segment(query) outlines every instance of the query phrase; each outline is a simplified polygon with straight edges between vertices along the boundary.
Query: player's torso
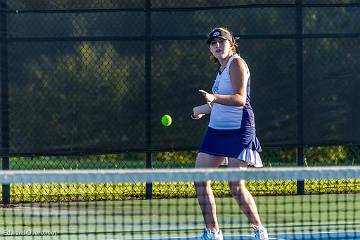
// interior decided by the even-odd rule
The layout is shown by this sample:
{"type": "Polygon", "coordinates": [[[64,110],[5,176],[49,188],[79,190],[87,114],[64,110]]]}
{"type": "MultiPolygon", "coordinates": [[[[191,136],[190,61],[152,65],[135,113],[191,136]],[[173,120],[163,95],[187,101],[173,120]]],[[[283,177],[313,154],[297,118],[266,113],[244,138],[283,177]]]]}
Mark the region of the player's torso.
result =
{"type": "MultiPolygon", "coordinates": [[[[235,106],[230,106],[214,103],[211,111],[209,127],[217,129],[236,129],[247,126],[254,126],[254,116],[251,108],[250,101],[249,91],[250,85],[250,73],[247,67],[247,75],[248,79],[247,84],[247,99],[245,107],[235,106]]],[[[229,69],[231,63],[234,58],[241,58],[237,55],[234,55],[229,61],[227,65],[223,71],[218,73],[212,89],[212,92],[216,94],[227,95],[231,95],[234,93],[230,77],[229,69]]]]}

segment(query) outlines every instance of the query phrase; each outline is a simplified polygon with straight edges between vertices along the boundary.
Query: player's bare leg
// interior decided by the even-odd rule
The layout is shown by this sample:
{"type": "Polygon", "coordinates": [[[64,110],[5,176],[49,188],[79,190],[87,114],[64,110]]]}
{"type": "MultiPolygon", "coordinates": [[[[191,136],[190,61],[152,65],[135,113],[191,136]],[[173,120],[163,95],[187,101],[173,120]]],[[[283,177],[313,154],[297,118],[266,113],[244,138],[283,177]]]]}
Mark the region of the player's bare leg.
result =
{"type": "MultiPolygon", "coordinates": [[[[197,196],[198,201],[203,214],[204,219],[206,228],[214,232],[219,232],[219,227],[217,219],[215,199],[211,188],[210,181],[204,182],[195,182],[195,185],[197,196]]],[[[224,157],[213,156],[205,153],[199,153],[196,160],[196,168],[216,168],[224,161],[224,157]]]]}
{"type": "MultiPolygon", "coordinates": [[[[249,222],[253,227],[255,234],[255,239],[268,240],[268,235],[266,229],[262,225],[255,201],[253,197],[246,187],[245,180],[241,180],[239,181],[229,182],[231,192],[237,203],[242,211],[247,217],[249,222]]],[[[229,168],[233,167],[234,168],[244,168],[244,171],[247,167],[247,162],[232,158],[229,158],[229,168]]]]}

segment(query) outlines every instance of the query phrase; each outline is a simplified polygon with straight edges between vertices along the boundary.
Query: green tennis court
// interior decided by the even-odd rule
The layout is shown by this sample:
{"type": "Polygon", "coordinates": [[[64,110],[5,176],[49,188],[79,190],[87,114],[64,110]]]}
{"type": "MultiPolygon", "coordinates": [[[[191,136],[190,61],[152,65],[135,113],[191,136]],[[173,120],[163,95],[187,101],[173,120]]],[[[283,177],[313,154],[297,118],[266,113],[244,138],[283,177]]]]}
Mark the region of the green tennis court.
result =
{"type": "MultiPolygon", "coordinates": [[[[100,201],[90,202],[72,202],[37,204],[23,204],[8,208],[1,208],[1,215],[6,217],[1,218],[0,223],[3,229],[3,236],[7,236],[12,239],[32,239],[36,238],[47,239],[155,239],[178,238],[188,239],[201,234],[202,228],[202,216],[195,198],[188,199],[163,199],[141,200],[100,201]]],[[[266,225],[271,236],[281,236],[285,239],[290,239],[298,235],[305,237],[300,239],[305,239],[306,235],[314,236],[320,233],[360,232],[360,204],[360,194],[332,194],[328,195],[284,196],[257,197],[256,201],[265,226],[266,225]]],[[[226,239],[233,239],[230,237],[241,236],[245,239],[251,234],[250,228],[245,218],[232,198],[219,198],[217,201],[219,220],[226,239]]]]}

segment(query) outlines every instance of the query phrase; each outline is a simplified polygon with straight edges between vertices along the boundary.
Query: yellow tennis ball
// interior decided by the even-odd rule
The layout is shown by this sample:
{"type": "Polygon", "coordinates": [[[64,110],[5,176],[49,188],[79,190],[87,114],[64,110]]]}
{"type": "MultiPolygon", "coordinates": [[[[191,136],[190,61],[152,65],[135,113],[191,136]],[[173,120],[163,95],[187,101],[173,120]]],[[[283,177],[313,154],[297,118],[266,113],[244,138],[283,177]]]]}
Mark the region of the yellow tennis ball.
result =
{"type": "Polygon", "coordinates": [[[170,115],[166,114],[162,116],[161,121],[162,125],[166,127],[170,126],[172,122],[172,119],[170,115]]]}

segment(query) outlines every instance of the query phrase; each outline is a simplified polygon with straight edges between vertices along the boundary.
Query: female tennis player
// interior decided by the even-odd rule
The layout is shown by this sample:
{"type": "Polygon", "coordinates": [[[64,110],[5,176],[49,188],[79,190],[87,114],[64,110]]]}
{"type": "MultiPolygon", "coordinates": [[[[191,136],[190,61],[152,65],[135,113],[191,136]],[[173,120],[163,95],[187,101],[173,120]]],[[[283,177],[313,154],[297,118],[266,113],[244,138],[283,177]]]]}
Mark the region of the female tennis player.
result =
{"type": "MultiPolygon", "coordinates": [[[[262,167],[262,162],[259,154],[261,147],[256,135],[254,114],[250,102],[250,73],[247,64],[237,53],[237,45],[236,40],[228,29],[219,27],[212,30],[209,34],[207,41],[214,62],[218,64],[218,72],[212,88],[212,94],[202,90],[198,90],[206,100],[206,104],[193,108],[192,119],[199,119],[205,114],[210,113],[210,121],[196,160],[196,168],[214,168],[218,167],[226,160],[229,168],[233,168],[262,167]]],[[[204,232],[200,239],[205,240],[223,240],[223,235],[217,220],[215,199],[209,182],[195,182],[198,201],[202,211],[206,227],[204,232]]],[[[255,233],[255,239],[260,240],[267,240],[268,236],[267,231],[262,225],[255,202],[252,196],[245,186],[245,181],[242,180],[237,182],[229,182],[231,192],[240,208],[247,217],[255,233]]]]}

